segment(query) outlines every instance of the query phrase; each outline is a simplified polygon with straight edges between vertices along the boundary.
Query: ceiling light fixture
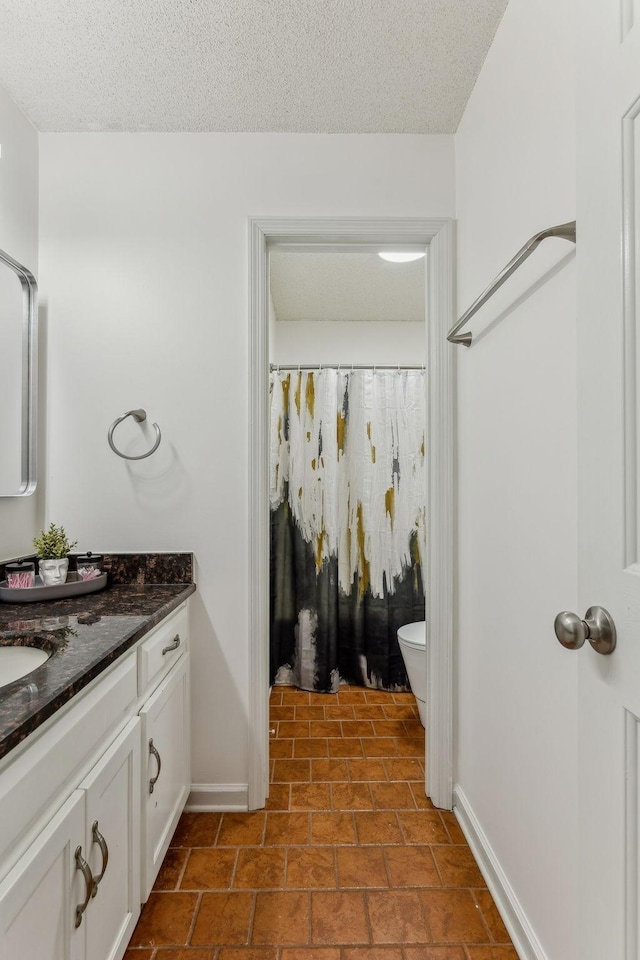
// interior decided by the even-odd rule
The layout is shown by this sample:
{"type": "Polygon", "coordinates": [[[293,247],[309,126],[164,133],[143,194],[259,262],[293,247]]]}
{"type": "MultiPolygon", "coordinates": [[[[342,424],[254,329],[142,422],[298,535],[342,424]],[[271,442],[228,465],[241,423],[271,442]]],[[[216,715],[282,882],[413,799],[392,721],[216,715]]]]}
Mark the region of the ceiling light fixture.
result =
{"type": "Polygon", "coordinates": [[[396,251],[382,251],[377,253],[379,257],[390,262],[401,263],[414,261],[424,257],[426,252],[422,251],[406,251],[402,252],[396,251]]]}

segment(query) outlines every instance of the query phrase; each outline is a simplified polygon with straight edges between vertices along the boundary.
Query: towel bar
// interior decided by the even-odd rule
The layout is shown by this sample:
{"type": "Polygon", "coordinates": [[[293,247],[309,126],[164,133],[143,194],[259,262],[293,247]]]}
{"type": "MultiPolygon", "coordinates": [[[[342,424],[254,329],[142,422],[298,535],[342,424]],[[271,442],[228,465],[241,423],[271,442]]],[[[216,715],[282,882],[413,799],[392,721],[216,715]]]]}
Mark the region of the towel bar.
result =
{"type": "Polygon", "coordinates": [[[543,240],[554,237],[567,240],[576,244],[576,222],[572,221],[542,231],[534,235],[518,252],[489,286],[473,303],[451,329],[447,335],[447,340],[452,343],[459,344],[469,347],[472,342],[472,335],[469,331],[459,334],[458,332],[487,301],[534,251],[543,240]]]}

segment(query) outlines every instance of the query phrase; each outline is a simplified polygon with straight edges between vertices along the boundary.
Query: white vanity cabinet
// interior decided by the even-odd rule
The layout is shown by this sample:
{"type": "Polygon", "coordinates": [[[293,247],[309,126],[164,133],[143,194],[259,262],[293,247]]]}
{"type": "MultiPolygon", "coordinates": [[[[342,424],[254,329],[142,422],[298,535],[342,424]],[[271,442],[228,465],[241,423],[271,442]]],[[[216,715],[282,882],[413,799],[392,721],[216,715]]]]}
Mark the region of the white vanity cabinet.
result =
{"type": "Polygon", "coordinates": [[[20,748],[6,758],[0,770],[0,960],[118,960],[122,958],[190,790],[189,739],[188,624],[186,604],[182,605],[70,702],[20,748]],[[161,769],[147,759],[149,738],[161,749],[161,769]],[[153,794],[149,792],[149,779],[155,779],[153,794]],[[173,642],[179,632],[180,644],[173,642]]]}

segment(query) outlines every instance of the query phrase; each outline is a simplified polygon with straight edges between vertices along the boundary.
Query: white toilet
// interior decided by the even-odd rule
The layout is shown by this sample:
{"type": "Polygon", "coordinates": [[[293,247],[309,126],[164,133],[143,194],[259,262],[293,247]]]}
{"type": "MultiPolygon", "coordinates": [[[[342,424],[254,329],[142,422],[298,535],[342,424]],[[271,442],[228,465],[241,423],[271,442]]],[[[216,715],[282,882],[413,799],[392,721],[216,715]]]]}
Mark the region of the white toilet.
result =
{"type": "Polygon", "coordinates": [[[416,699],[420,718],[423,726],[425,726],[426,674],[426,620],[403,625],[397,630],[398,641],[405,665],[412,691],[416,699]]]}

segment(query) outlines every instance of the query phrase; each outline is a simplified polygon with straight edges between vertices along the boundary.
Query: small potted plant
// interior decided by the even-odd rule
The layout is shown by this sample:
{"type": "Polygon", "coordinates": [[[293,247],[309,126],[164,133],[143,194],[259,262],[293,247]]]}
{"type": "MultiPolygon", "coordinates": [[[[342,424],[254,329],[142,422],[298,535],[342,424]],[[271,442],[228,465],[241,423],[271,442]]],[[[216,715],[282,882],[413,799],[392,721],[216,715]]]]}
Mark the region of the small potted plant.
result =
{"type": "Polygon", "coordinates": [[[48,586],[66,583],[68,568],[68,555],[78,541],[70,542],[63,527],[51,523],[47,531],[41,530],[40,535],[34,538],[33,542],[36,553],[39,559],[39,573],[44,585],[48,586]]]}

